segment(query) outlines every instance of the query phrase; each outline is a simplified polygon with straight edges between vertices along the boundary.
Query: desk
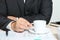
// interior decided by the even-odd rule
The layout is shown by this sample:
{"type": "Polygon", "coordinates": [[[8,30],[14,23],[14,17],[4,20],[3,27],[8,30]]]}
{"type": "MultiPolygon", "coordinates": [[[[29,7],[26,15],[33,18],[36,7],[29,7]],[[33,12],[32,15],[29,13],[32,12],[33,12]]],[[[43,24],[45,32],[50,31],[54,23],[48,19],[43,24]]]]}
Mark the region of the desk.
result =
{"type": "MultiPolygon", "coordinates": [[[[35,35],[30,34],[27,32],[21,33],[17,33],[9,31],[9,36],[6,37],[5,32],[4,31],[0,31],[0,40],[34,40],[31,38],[35,38],[35,35]],[[28,37],[27,38],[27,36],[28,36],[28,37]]],[[[43,40],[57,40],[57,38],[53,36],[54,35],[58,33],[56,33],[56,30],[54,30],[52,31],[53,28],[52,27],[48,25],[47,28],[50,28],[52,32],[52,33],[51,32],[48,34],[44,35],[40,35],[40,36],[42,39],[43,40]],[[52,36],[52,34],[53,32],[53,35],[52,36]],[[49,36],[50,34],[51,36],[49,36]],[[47,36],[46,37],[46,35],[47,35],[47,36]],[[47,38],[44,38],[45,37],[47,38]]],[[[54,29],[55,29],[55,28],[54,27],[54,29]]]]}
{"type": "Polygon", "coordinates": [[[50,28],[51,31],[56,38],[57,38],[57,28],[52,26],[47,25],[49,26],[46,27],[50,28]]]}
{"type": "Polygon", "coordinates": [[[50,26],[50,24],[46,26],[51,29],[51,31],[56,38],[58,40],[57,31],[57,27],[50,26]]]}

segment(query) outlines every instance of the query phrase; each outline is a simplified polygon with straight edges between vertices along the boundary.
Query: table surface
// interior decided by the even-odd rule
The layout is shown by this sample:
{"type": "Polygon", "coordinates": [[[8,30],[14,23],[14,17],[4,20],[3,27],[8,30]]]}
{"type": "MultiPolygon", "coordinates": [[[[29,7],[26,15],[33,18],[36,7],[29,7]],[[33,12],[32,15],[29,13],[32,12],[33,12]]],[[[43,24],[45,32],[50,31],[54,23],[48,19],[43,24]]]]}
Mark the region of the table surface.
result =
{"type": "Polygon", "coordinates": [[[51,29],[49,30],[50,32],[49,33],[44,35],[40,35],[40,39],[36,39],[35,38],[37,37],[38,38],[37,35],[33,35],[28,33],[29,32],[19,33],[18,33],[10,31],[9,30],[9,34],[6,38],[6,33],[4,31],[0,31],[0,40],[38,40],[42,39],[40,40],[57,40],[56,34],[57,34],[56,28],[48,25],[47,28],[51,29]]]}
{"type": "Polygon", "coordinates": [[[58,40],[58,38],[57,27],[50,26],[50,24],[46,26],[51,29],[51,31],[56,38],[58,40]]]}

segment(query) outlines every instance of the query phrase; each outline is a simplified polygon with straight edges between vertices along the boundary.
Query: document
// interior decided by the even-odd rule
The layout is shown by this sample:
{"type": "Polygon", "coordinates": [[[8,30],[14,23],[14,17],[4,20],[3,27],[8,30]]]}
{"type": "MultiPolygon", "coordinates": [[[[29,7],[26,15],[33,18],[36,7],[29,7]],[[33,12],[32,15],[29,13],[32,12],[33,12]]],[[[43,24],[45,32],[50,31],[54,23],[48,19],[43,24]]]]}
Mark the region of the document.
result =
{"type": "Polygon", "coordinates": [[[38,35],[30,33],[27,31],[26,31],[22,33],[18,33],[11,31],[8,32],[8,36],[6,36],[6,33],[2,31],[0,33],[0,40],[56,40],[56,39],[52,33],[51,33],[50,29],[46,30],[49,32],[45,34],[42,34],[38,35]]]}

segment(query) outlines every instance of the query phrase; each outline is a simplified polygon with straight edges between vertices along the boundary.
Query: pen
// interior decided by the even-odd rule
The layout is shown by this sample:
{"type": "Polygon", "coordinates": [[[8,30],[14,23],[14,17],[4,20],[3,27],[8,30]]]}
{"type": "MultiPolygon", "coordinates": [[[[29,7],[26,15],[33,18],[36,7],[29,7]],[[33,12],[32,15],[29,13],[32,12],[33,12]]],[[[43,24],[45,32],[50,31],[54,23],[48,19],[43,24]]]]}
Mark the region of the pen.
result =
{"type": "Polygon", "coordinates": [[[8,29],[6,32],[6,36],[8,36],[8,29]]]}

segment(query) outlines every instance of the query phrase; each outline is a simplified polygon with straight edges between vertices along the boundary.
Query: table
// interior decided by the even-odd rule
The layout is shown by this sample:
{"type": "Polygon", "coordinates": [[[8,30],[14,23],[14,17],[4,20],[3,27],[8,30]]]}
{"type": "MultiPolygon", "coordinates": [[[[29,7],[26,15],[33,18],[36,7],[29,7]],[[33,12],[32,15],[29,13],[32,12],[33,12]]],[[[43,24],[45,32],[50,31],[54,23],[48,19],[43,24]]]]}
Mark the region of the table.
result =
{"type": "Polygon", "coordinates": [[[58,40],[56,37],[53,36],[56,36],[57,33],[56,31],[56,28],[53,28],[53,27],[48,25],[47,28],[50,28],[51,29],[51,32],[49,34],[46,34],[46,35],[40,35],[40,39],[34,39],[35,37],[36,36],[36,38],[39,38],[39,37],[37,37],[37,35],[32,35],[32,34],[30,34],[28,32],[24,32],[24,33],[16,33],[17,32],[9,31],[9,36],[6,36],[5,31],[0,31],[0,40],[58,40]],[[53,32],[51,33],[51,32],[53,32]],[[52,34],[52,33],[54,33],[52,34]],[[54,29],[54,30],[53,29],[54,29]],[[53,30],[53,31],[52,30],[53,30]],[[47,36],[46,36],[47,35],[47,36]],[[28,37],[27,37],[28,36],[28,37]]]}
{"type": "Polygon", "coordinates": [[[57,27],[50,26],[50,24],[48,24],[47,27],[51,29],[51,31],[56,38],[58,40],[57,28],[57,27]]]}

